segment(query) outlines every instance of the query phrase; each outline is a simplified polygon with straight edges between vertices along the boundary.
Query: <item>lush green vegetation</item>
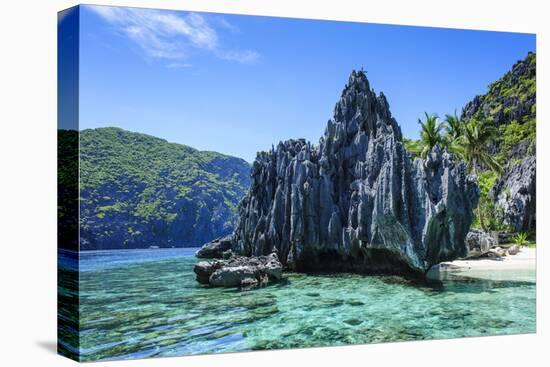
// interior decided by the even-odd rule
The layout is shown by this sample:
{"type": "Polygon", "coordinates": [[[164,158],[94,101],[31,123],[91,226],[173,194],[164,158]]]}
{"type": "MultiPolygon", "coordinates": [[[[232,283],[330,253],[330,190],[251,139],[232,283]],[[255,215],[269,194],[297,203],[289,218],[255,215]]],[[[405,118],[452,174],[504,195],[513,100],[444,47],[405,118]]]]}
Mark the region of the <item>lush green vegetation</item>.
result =
{"type": "Polygon", "coordinates": [[[456,139],[460,145],[460,151],[459,155],[466,163],[468,167],[475,175],[481,170],[491,170],[498,173],[502,172],[502,167],[488,151],[488,145],[493,141],[496,136],[497,130],[492,126],[486,122],[470,119],[467,123],[463,124],[462,135],[456,139]]]}
{"type": "Polygon", "coordinates": [[[503,220],[503,210],[496,203],[490,195],[490,190],[494,185],[499,176],[497,172],[490,170],[486,170],[477,175],[478,182],[480,189],[480,197],[478,207],[474,217],[473,227],[480,228],[491,231],[503,231],[507,230],[503,220]]]}
{"type": "Polygon", "coordinates": [[[441,122],[437,115],[425,113],[425,120],[417,119],[420,126],[420,139],[416,140],[408,139],[403,139],[406,148],[413,156],[417,157],[426,158],[429,153],[436,145],[453,153],[459,153],[460,149],[458,142],[459,138],[463,135],[463,125],[460,119],[456,115],[446,115],[445,120],[441,122]]]}
{"type": "Polygon", "coordinates": [[[526,233],[525,232],[521,232],[517,234],[516,234],[513,239],[514,243],[515,244],[519,246],[524,246],[528,244],[527,237],[528,237],[526,233]]]}
{"type": "Polygon", "coordinates": [[[508,159],[517,159],[514,152],[514,148],[523,143],[527,144],[529,154],[533,154],[534,147],[536,143],[536,121],[534,118],[530,118],[521,123],[520,123],[515,120],[508,124],[499,127],[498,142],[500,148],[496,158],[501,164],[505,164],[508,159]]]}
{"type": "Polygon", "coordinates": [[[479,97],[479,103],[477,108],[472,109],[470,117],[480,120],[487,120],[498,125],[507,124],[515,120],[522,123],[535,118],[536,112],[536,103],[535,99],[536,91],[536,54],[530,52],[524,60],[514,65],[511,70],[500,79],[490,84],[488,93],[479,97]]]}
{"type": "Polygon", "coordinates": [[[437,145],[464,161],[470,173],[476,176],[480,187],[480,200],[475,215],[473,226],[487,230],[506,230],[503,220],[503,213],[490,194],[491,189],[507,168],[519,163],[528,156],[534,154],[536,141],[536,55],[530,52],[525,60],[519,62],[499,80],[489,85],[488,93],[477,97],[465,107],[461,116],[447,114],[442,122],[437,115],[425,113],[424,121],[419,119],[420,131],[420,140],[403,139],[406,149],[415,157],[426,157],[433,147],[437,145]]]}
{"type": "Polygon", "coordinates": [[[131,132],[116,128],[101,128],[80,132],[80,156],[81,248],[87,249],[104,248],[137,248],[153,246],[167,247],[196,246],[232,231],[238,203],[245,194],[250,182],[250,168],[248,163],[241,159],[212,152],[199,151],[187,146],[168,142],[164,140],[143,134],[131,132]]]}
{"type": "Polygon", "coordinates": [[[444,145],[444,141],[443,137],[441,133],[446,125],[439,123],[437,115],[425,113],[425,119],[424,123],[421,119],[418,119],[418,122],[421,127],[421,137],[419,143],[420,148],[419,154],[421,158],[426,158],[427,156],[436,145],[444,145]]]}
{"type": "Polygon", "coordinates": [[[58,171],[58,200],[57,204],[58,208],[58,239],[60,247],[73,250],[78,250],[78,143],[79,145],[78,132],[75,130],[58,130],[58,163],[57,167],[58,171]]]}
{"type": "Polygon", "coordinates": [[[454,115],[447,114],[445,117],[445,125],[446,133],[444,138],[447,146],[451,146],[455,142],[462,136],[463,132],[463,125],[461,119],[457,115],[455,110],[454,115]]]}

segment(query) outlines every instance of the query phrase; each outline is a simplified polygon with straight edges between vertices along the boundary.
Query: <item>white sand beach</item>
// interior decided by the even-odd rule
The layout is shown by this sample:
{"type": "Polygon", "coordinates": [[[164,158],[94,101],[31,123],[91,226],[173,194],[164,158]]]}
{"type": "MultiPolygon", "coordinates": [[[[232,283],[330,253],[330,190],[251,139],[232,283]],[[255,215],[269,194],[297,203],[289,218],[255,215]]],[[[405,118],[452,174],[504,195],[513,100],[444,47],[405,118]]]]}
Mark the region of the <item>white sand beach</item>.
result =
{"type": "Polygon", "coordinates": [[[462,275],[473,275],[482,272],[495,270],[501,272],[509,270],[513,271],[536,270],[536,248],[522,247],[517,255],[511,255],[500,257],[471,259],[467,260],[457,260],[450,262],[444,262],[433,267],[428,273],[428,277],[433,278],[440,278],[447,273],[459,273],[462,275]]]}

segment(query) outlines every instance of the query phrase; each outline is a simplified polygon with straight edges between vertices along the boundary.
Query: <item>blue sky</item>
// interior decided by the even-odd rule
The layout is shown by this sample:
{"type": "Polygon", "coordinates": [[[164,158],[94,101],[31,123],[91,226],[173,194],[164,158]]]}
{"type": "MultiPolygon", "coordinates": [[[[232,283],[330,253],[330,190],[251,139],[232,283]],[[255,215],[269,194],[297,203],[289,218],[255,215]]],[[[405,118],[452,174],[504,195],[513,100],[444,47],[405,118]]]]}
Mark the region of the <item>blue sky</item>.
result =
{"type": "Polygon", "coordinates": [[[443,115],[460,109],[477,94],[485,93],[488,84],[503,75],[516,61],[525,57],[528,51],[535,51],[535,35],[370,24],[150,10],[146,9],[82,6],[80,17],[80,129],[115,126],[156,136],[204,150],[213,150],[252,161],[257,151],[267,149],[280,140],[303,137],[317,144],[352,69],[365,68],[372,88],[386,95],[393,115],[401,126],[405,137],[418,137],[417,119],[426,111],[443,115]]]}

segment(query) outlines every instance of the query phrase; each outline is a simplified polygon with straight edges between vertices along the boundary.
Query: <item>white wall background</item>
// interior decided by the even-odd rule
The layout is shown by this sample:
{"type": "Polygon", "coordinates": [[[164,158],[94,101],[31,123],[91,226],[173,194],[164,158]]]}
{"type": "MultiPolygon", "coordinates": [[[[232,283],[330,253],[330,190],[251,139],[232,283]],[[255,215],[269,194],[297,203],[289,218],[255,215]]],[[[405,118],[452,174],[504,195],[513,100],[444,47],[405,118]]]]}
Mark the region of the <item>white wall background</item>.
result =
{"type": "MultiPolygon", "coordinates": [[[[57,11],[78,4],[72,1],[54,0],[35,2],[21,1],[2,2],[0,30],[0,260],[0,366],[67,366],[75,363],[55,355],[56,335],[56,41],[57,11]]],[[[294,0],[211,0],[101,1],[96,4],[124,5],[204,11],[433,26],[537,33],[538,93],[538,261],[538,333],[533,335],[477,338],[279,351],[275,351],[104,363],[94,364],[98,366],[272,366],[340,366],[344,365],[377,366],[534,366],[548,365],[550,325],[550,309],[548,299],[548,269],[550,262],[549,214],[545,210],[550,203],[545,184],[548,178],[549,146],[548,110],[549,94],[549,23],[544,1],[518,0],[514,1],[464,0],[447,1],[409,0],[360,1],[344,0],[318,1],[294,0]]]]}

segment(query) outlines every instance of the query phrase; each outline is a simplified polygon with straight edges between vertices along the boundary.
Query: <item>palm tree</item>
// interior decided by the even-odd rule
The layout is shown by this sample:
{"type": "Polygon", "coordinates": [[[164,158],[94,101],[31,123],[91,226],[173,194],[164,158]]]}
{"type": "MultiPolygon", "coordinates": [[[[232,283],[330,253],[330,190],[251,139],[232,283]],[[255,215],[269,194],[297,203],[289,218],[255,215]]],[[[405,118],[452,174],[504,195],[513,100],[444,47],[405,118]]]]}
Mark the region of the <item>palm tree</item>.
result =
{"type": "Polygon", "coordinates": [[[443,138],[444,144],[448,151],[457,155],[461,156],[460,138],[463,133],[463,123],[457,115],[455,109],[454,115],[446,114],[445,116],[444,125],[446,132],[443,138]]]}
{"type": "Polygon", "coordinates": [[[420,156],[425,159],[431,151],[434,146],[438,145],[443,146],[444,142],[441,132],[444,128],[444,124],[440,123],[437,115],[433,114],[429,115],[429,114],[425,112],[425,122],[418,118],[418,122],[421,126],[421,134],[419,142],[421,149],[420,156]]]}
{"type": "Polygon", "coordinates": [[[446,139],[450,142],[457,140],[462,134],[463,125],[460,119],[457,115],[455,109],[454,115],[446,114],[445,119],[446,139]]]}
{"type": "Polygon", "coordinates": [[[477,175],[479,167],[492,170],[498,173],[502,172],[502,167],[493,156],[487,150],[487,146],[492,139],[494,138],[498,131],[495,127],[483,122],[472,119],[463,125],[462,134],[457,141],[461,144],[461,154],[471,172],[477,175]]]}
{"type": "MultiPolygon", "coordinates": [[[[493,126],[491,126],[486,123],[472,119],[463,125],[463,130],[462,135],[457,140],[461,144],[460,153],[465,161],[469,169],[474,175],[478,175],[478,169],[483,168],[489,169],[498,173],[502,172],[502,168],[495,158],[487,150],[487,145],[495,136],[498,130],[493,126]]],[[[481,202],[478,206],[478,216],[480,225],[484,231],[486,229],[481,206],[481,202]]]]}
{"type": "Polygon", "coordinates": [[[403,139],[403,143],[407,151],[411,153],[413,157],[420,157],[420,154],[422,150],[422,146],[420,144],[420,140],[416,140],[410,139],[404,137],[403,139]]]}

